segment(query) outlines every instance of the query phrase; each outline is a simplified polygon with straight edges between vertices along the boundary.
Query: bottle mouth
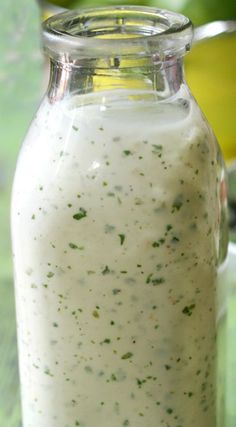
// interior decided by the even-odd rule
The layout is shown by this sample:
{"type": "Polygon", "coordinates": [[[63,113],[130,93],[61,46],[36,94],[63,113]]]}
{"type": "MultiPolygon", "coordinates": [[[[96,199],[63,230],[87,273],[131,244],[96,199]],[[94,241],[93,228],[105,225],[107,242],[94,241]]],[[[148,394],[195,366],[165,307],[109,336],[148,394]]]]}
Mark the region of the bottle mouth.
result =
{"type": "Polygon", "coordinates": [[[183,15],[165,10],[147,7],[131,6],[117,6],[113,7],[102,7],[90,9],[80,9],[59,14],[50,18],[43,23],[43,42],[45,51],[49,56],[58,60],[71,61],[86,58],[107,58],[123,56],[125,57],[144,56],[154,56],[157,61],[163,61],[178,56],[183,56],[190,48],[192,40],[192,24],[190,20],[183,15]]]}

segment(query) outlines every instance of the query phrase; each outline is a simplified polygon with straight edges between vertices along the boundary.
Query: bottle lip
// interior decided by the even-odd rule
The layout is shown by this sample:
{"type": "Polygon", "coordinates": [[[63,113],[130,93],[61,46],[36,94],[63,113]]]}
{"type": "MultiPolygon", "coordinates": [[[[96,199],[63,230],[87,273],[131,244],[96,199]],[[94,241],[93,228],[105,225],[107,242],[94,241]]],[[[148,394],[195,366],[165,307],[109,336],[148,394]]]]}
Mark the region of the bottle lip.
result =
{"type": "Polygon", "coordinates": [[[83,58],[108,58],[122,56],[127,57],[154,56],[160,62],[178,56],[182,56],[190,50],[193,34],[191,21],[181,14],[162,9],[143,6],[110,6],[112,7],[83,8],[58,14],[51,17],[42,23],[42,38],[45,52],[52,58],[69,62],[83,58]]]}

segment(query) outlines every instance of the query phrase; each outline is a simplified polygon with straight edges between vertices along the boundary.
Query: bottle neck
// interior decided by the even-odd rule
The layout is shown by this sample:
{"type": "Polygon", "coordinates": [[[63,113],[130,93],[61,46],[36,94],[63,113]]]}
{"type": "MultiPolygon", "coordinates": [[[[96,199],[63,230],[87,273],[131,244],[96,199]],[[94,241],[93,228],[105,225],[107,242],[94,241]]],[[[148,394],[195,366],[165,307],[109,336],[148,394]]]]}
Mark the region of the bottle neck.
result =
{"type": "Polygon", "coordinates": [[[150,60],[145,58],[136,60],[134,63],[129,64],[127,60],[125,64],[118,58],[114,58],[110,61],[106,60],[106,63],[101,63],[101,60],[86,60],[86,63],[78,60],[73,63],[63,62],[59,62],[51,59],[50,68],[50,78],[48,90],[48,95],[51,102],[55,102],[72,95],[82,95],[94,92],[104,92],[117,90],[136,91],[154,91],[160,99],[166,99],[175,94],[179,89],[183,81],[183,57],[173,57],[167,61],[154,63],[150,63],[150,60]]]}

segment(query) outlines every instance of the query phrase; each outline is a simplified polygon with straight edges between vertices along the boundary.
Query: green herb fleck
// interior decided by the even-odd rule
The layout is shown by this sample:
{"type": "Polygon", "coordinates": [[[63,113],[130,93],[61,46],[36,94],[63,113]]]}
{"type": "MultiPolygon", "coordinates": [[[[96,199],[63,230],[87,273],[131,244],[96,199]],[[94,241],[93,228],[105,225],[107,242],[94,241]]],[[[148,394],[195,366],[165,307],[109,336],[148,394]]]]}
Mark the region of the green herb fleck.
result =
{"type": "Polygon", "coordinates": [[[58,327],[58,323],[54,322],[53,323],[53,327],[57,327],[56,328],[58,327]]]}
{"type": "Polygon", "coordinates": [[[163,148],[163,146],[162,145],[152,144],[152,147],[156,150],[162,150],[163,148]]]}
{"type": "Polygon", "coordinates": [[[172,205],[172,213],[176,212],[174,211],[179,211],[183,205],[183,195],[181,194],[179,194],[175,199],[172,205]]]}
{"type": "Polygon", "coordinates": [[[49,368],[45,368],[44,373],[45,374],[49,376],[53,377],[53,375],[50,370],[49,368]]]}
{"type": "Polygon", "coordinates": [[[111,375],[111,380],[113,381],[117,381],[117,378],[115,374],[113,372],[111,375]]]}
{"type": "Polygon", "coordinates": [[[71,242],[71,243],[68,244],[68,246],[72,249],[78,249],[78,246],[75,244],[71,242]]]}
{"type": "Polygon", "coordinates": [[[126,360],[132,357],[133,355],[133,353],[129,352],[125,353],[121,358],[122,360],[126,360]]]}
{"type": "Polygon", "coordinates": [[[212,228],[210,227],[207,232],[207,236],[209,236],[212,232],[212,228]]]}
{"type": "Polygon", "coordinates": [[[124,234],[120,234],[118,235],[120,239],[120,245],[124,245],[123,244],[125,240],[125,235],[124,234]]]}
{"type": "Polygon", "coordinates": [[[173,413],[173,409],[171,408],[167,408],[166,412],[169,414],[172,414],[173,413]]]}
{"type": "Polygon", "coordinates": [[[151,284],[152,282],[153,286],[157,286],[157,285],[165,283],[165,279],[162,277],[159,277],[151,279],[151,284]]]}
{"type": "Polygon", "coordinates": [[[120,293],[121,291],[122,290],[118,288],[114,288],[112,291],[113,295],[116,295],[120,293]]]}
{"type": "Polygon", "coordinates": [[[135,205],[137,205],[138,206],[143,204],[143,202],[140,198],[136,197],[135,200],[135,205]]]}
{"type": "Polygon", "coordinates": [[[111,271],[107,265],[106,265],[102,272],[103,275],[109,274],[111,271]]]}
{"type": "Polygon", "coordinates": [[[48,278],[52,278],[54,275],[54,273],[50,271],[51,272],[48,272],[47,276],[48,278]]]}
{"type": "Polygon", "coordinates": [[[188,306],[185,306],[183,310],[182,309],[182,313],[188,316],[191,316],[192,314],[192,312],[196,305],[194,304],[192,304],[188,306]]]}
{"type": "Polygon", "coordinates": [[[171,240],[171,243],[177,243],[181,240],[176,236],[173,236],[171,240]]]}
{"type": "Polygon", "coordinates": [[[152,273],[148,275],[146,281],[146,282],[148,285],[151,281],[151,279],[153,275],[153,273],[152,273]]]}
{"type": "Polygon", "coordinates": [[[136,380],[137,382],[138,387],[141,388],[143,384],[147,383],[146,382],[146,379],[141,380],[137,378],[136,380]]]}
{"type": "Polygon", "coordinates": [[[162,153],[163,147],[162,145],[152,144],[153,149],[152,153],[157,154],[160,159],[162,157],[162,153]]]}
{"type": "Polygon", "coordinates": [[[100,316],[97,310],[94,310],[92,313],[93,317],[98,319],[99,317],[100,319],[100,316]]]}
{"type": "Polygon", "coordinates": [[[146,282],[147,284],[152,283],[153,286],[162,285],[160,284],[165,283],[165,281],[164,277],[156,277],[152,278],[153,274],[152,273],[147,277],[146,282]]]}
{"type": "Polygon", "coordinates": [[[81,220],[81,219],[86,217],[87,215],[87,213],[85,209],[81,207],[79,210],[79,212],[73,215],[73,218],[76,220],[81,220]]]}
{"type": "Polygon", "coordinates": [[[74,125],[72,126],[73,130],[78,131],[80,129],[74,125]]]}
{"type": "Polygon", "coordinates": [[[124,150],[123,152],[125,156],[133,155],[131,154],[133,153],[129,150],[124,150]]]}
{"type": "Polygon", "coordinates": [[[152,247],[157,248],[155,247],[159,247],[165,243],[165,239],[163,238],[161,238],[157,241],[153,242],[152,247]]]}

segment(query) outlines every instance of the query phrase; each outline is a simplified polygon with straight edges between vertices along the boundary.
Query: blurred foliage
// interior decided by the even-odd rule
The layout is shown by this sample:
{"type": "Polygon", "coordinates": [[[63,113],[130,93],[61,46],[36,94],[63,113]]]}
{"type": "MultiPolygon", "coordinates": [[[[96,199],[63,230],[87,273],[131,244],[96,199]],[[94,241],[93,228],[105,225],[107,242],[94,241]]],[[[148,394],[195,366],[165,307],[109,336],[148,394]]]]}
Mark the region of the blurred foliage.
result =
{"type": "Polygon", "coordinates": [[[0,94],[0,128],[1,135],[0,150],[0,236],[0,280],[11,277],[10,260],[11,249],[9,235],[9,214],[10,190],[17,152],[26,131],[34,109],[39,101],[40,95],[42,58],[39,46],[39,15],[35,1],[23,0],[17,5],[15,2],[7,0],[1,0],[0,28],[0,53],[1,57],[0,74],[1,93],[0,94]]]}
{"type": "Polygon", "coordinates": [[[236,101],[236,87],[235,83],[236,69],[236,34],[212,38],[193,46],[190,54],[185,57],[186,78],[193,94],[212,127],[220,144],[227,162],[231,161],[236,158],[236,132],[235,123],[236,101]]]}
{"type": "Polygon", "coordinates": [[[11,186],[17,154],[22,140],[41,96],[42,57],[39,45],[39,34],[40,30],[38,9],[35,0],[22,0],[18,2],[11,0],[1,0],[0,27],[0,53],[1,57],[0,70],[0,374],[0,427],[21,427],[20,417],[19,388],[17,360],[15,314],[12,272],[12,264],[10,236],[10,198],[11,186]]]}
{"type": "Polygon", "coordinates": [[[236,19],[236,1],[234,0],[182,0],[125,0],[121,1],[115,0],[50,0],[50,3],[66,8],[93,7],[107,5],[142,5],[163,8],[183,13],[189,17],[193,21],[196,26],[212,20],[221,20],[236,19]]]}

